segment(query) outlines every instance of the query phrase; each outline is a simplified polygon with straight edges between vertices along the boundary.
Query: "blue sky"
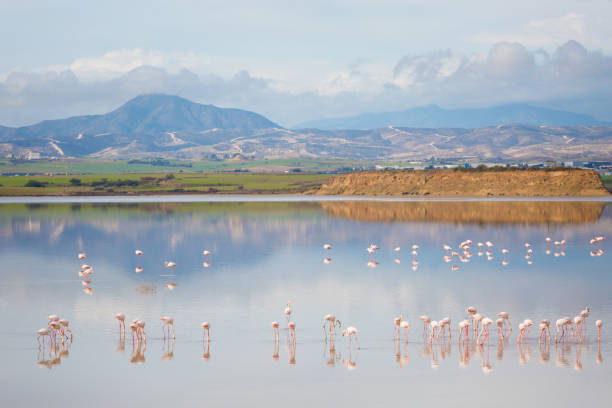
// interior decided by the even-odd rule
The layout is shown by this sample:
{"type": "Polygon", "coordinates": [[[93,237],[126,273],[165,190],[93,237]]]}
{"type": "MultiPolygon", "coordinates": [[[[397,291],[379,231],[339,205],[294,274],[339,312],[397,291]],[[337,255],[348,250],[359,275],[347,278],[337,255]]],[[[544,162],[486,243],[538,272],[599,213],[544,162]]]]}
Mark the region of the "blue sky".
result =
{"type": "Polygon", "coordinates": [[[555,1],[459,1],[445,0],[315,1],[109,1],[101,2],[63,1],[0,1],[0,124],[18,126],[49,118],[108,111],[139,93],[162,92],[179,94],[199,102],[255,110],[286,126],[316,118],[401,109],[433,103],[446,107],[474,107],[516,102],[524,102],[587,113],[611,120],[612,78],[612,4],[609,0],[555,1]]]}

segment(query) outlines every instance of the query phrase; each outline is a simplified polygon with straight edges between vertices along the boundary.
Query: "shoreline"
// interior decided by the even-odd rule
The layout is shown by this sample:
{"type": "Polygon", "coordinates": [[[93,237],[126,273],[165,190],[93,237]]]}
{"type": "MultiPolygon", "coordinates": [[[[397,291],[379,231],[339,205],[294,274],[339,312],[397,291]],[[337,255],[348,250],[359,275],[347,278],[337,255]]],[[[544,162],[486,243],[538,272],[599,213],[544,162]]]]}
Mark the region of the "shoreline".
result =
{"type": "Polygon", "coordinates": [[[0,197],[0,204],[42,204],[85,203],[120,203],[191,202],[326,202],[337,201],[341,202],[360,201],[385,202],[607,202],[612,203],[612,195],[606,196],[590,196],[570,197],[566,196],[554,197],[527,197],[523,196],[507,197],[448,196],[444,197],[404,197],[370,196],[324,195],[302,195],[260,194],[256,195],[248,194],[215,195],[205,194],[189,194],[187,195],[123,195],[69,196],[20,196],[0,197]]]}

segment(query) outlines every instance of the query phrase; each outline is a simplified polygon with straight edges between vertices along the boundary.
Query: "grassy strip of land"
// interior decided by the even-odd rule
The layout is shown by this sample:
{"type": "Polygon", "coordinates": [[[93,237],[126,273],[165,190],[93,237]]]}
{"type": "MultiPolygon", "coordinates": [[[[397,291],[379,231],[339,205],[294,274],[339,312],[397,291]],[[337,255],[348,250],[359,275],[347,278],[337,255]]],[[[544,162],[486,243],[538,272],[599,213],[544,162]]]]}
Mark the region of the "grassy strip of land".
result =
{"type": "Polygon", "coordinates": [[[608,190],[608,191],[612,192],[612,175],[604,175],[603,177],[602,175],[602,180],[604,184],[604,185],[608,190]]]}
{"type": "Polygon", "coordinates": [[[411,166],[415,163],[383,161],[385,162],[372,162],[357,160],[325,159],[286,159],[252,160],[235,161],[231,160],[217,161],[162,159],[109,160],[99,159],[30,160],[7,159],[0,159],[0,174],[9,175],[15,175],[62,174],[66,175],[77,174],[103,174],[124,173],[197,172],[201,173],[220,172],[246,172],[263,173],[274,172],[278,173],[287,172],[304,172],[308,173],[323,172],[341,172],[368,167],[376,164],[382,166],[411,166]]]}
{"type": "Polygon", "coordinates": [[[328,179],[328,175],[314,174],[265,174],[231,173],[129,173],[127,174],[108,174],[69,176],[17,176],[0,178],[0,196],[56,196],[79,195],[124,195],[128,194],[141,195],[165,194],[303,194],[317,189],[328,179]]]}

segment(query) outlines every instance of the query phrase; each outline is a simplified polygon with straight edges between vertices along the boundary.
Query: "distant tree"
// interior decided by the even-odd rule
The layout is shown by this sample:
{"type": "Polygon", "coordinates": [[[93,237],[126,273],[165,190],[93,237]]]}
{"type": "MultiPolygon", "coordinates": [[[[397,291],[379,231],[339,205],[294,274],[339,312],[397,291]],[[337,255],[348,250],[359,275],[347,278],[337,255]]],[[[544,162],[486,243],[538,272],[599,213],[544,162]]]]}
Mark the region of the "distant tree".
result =
{"type": "Polygon", "coordinates": [[[68,181],[74,186],[81,186],[82,184],[81,180],[77,178],[73,178],[68,181]]]}
{"type": "Polygon", "coordinates": [[[42,182],[35,180],[29,180],[29,181],[25,183],[24,187],[38,187],[36,188],[44,187],[49,183],[45,182],[42,182]]]}

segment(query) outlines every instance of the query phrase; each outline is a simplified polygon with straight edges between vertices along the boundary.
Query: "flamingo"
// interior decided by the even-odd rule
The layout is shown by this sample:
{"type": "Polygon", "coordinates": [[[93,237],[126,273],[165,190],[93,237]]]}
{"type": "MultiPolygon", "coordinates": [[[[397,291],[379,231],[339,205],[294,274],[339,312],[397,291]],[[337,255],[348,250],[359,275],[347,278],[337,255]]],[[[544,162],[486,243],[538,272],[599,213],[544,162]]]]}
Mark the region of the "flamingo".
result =
{"type": "Polygon", "coordinates": [[[130,330],[131,328],[132,340],[133,345],[134,347],[135,338],[137,339],[138,343],[140,343],[140,339],[138,333],[138,327],[135,323],[131,323],[129,326],[130,330]]]}
{"type": "Polygon", "coordinates": [[[524,334],[525,334],[526,327],[525,323],[520,323],[519,326],[519,335],[517,338],[517,344],[522,342],[524,334]]]}
{"type": "Polygon", "coordinates": [[[289,322],[292,312],[291,305],[291,301],[287,301],[287,306],[284,311],[284,313],[286,316],[287,322],[289,322]]]}
{"type": "Polygon", "coordinates": [[[342,337],[347,336],[349,339],[349,348],[351,347],[352,341],[352,337],[354,336],[357,343],[357,348],[360,349],[360,347],[358,337],[358,331],[355,327],[351,326],[350,326],[343,330],[342,333],[342,337]]]}
{"type": "Polygon", "coordinates": [[[551,322],[547,319],[543,319],[542,321],[541,319],[540,328],[543,323],[546,327],[546,332],[547,330],[549,344],[551,343],[550,326],[551,322]]]}
{"type": "Polygon", "coordinates": [[[484,335],[481,343],[479,344],[484,344],[486,338],[488,341],[489,335],[489,325],[493,323],[493,321],[489,318],[486,317],[482,319],[482,327],[481,331],[478,336],[478,340],[480,337],[484,332],[484,335]]]}
{"type": "Polygon", "coordinates": [[[273,321],[271,324],[272,328],[273,326],[274,335],[274,339],[275,343],[278,343],[279,339],[279,324],[277,321],[273,321]]]}
{"type": "MultiPolygon", "coordinates": [[[[72,331],[68,328],[69,322],[67,319],[60,319],[59,322],[62,328],[62,333],[63,335],[66,331],[69,333],[70,337],[70,341],[72,342],[73,336],[72,331]]],[[[68,335],[66,335],[66,338],[68,338],[68,335]]]]}
{"type": "Polygon", "coordinates": [[[123,332],[123,336],[125,337],[125,314],[121,313],[118,313],[114,316],[119,322],[120,333],[123,332]]]}
{"type": "Polygon", "coordinates": [[[400,335],[400,325],[403,319],[402,315],[401,315],[398,317],[394,318],[395,331],[394,334],[394,340],[396,337],[399,341],[400,335]]]}
{"type": "Polygon", "coordinates": [[[601,338],[601,332],[602,324],[603,326],[602,320],[597,320],[595,323],[596,326],[598,330],[598,342],[600,342],[601,338]]]}
{"type": "Polygon", "coordinates": [[[324,316],[324,320],[325,320],[323,328],[325,329],[327,324],[329,323],[329,329],[330,339],[333,341],[335,334],[335,332],[336,324],[341,325],[340,321],[336,319],[335,315],[331,314],[328,314],[324,316]]]}
{"type": "MultiPolygon", "coordinates": [[[[172,338],[175,339],[175,333],[173,324],[174,322],[172,317],[169,317],[165,316],[160,318],[160,320],[164,322],[164,325],[162,325],[162,329],[164,333],[164,341],[166,337],[166,331],[165,333],[164,326],[168,327],[168,331],[172,330],[172,338]]],[[[169,334],[168,332],[168,336],[169,338],[169,334]]]]}
{"type": "Polygon", "coordinates": [[[401,251],[401,247],[399,246],[398,246],[393,249],[395,252],[399,252],[401,251]]]}
{"type": "Polygon", "coordinates": [[[145,325],[145,322],[141,320],[138,320],[136,323],[137,328],[139,333],[140,338],[142,339],[145,345],[146,345],[146,337],[147,339],[146,333],[144,329],[145,325]]]}
{"type": "Polygon", "coordinates": [[[566,320],[565,318],[561,318],[556,321],[556,335],[555,337],[556,343],[564,338],[565,335],[564,326],[566,324],[566,320]],[[559,338],[559,332],[561,332],[561,336],[559,338]]]}
{"type": "MultiPolygon", "coordinates": [[[[210,325],[208,322],[204,322],[200,324],[203,329],[203,336],[202,340],[204,341],[204,334],[206,335],[207,341],[208,343],[210,340],[210,325]]],[[[278,327],[276,327],[276,330],[278,330],[278,327]]],[[[272,322],[275,323],[277,322],[272,322]]]]}
{"type": "MultiPolygon", "coordinates": [[[[402,327],[405,331],[405,341],[408,342],[408,338],[409,330],[411,326],[410,323],[404,320],[400,323],[401,329],[402,327]]],[[[399,337],[398,338],[399,340],[399,337]]]]}
{"type": "Polygon", "coordinates": [[[418,318],[422,320],[424,325],[423,328],[423,335],[426,336],[428,331],[429,324],[431,323],[431,319],[429,316],[425,315],[422,315],[418,318]]]}
{"type": "Polygon", "coordinates": [[[203,262],[203,266],[207,268],[208,266],[209,268],[211,264],[208,259],[208,257],[213,253],[209,250],[205,250],[204,249],[203,254],[205,258],[205,261],[203,262]]]}
{"type": "Polygon", "coordinates": [[[474,328],[473,326],[474,336],[478,331],[478,329],[481,323],[484,318],[485,317],[478,313],[476,313],[473,315],[474,323],[474,328]]]}
{"type": "Polygon", "coordinates": [[[328,251],[333,247],[329,244],[324,244],[323,246],[323,250],[324,248],[326,252],[326,258],[330,257],[328,255],[328,251]]]}
{"type": "Polygon", "coordinates": [[[581,344],[582,341],[582,328],[583,318],[579,316],[575,316],[573,320],[574,325],[577,338],[578,338],[581,344]]]}
{"type": "Polygon", "coordinates": [[[439,328],[440,324],[439,325],[438,321],[431,321],[430,324],[431,333],[430,336],[430,343],[434,342],[433,341],[434,335],[436,336],[436,342],[438,342],[439,335],[439,331],[436,335],[436,328],[439,328]]]}
{"type": "Polygon", "coordinates": [[[141,250],[137,249],[134,251],[137,256],[137,268],[140,267],[140,256],[144,254],[145,253],[141,250]]]}
{"type": "Polygon", "coordinates": [[[445,317],[440,321],[441,331],[444,331],[446,327],[447,328],[449,336],[449,342],[451,339],[451,320],[449,317],[445,317]]]}
{"type": "Polygon", "coordinates": [[[546,323],[542,322],[539,325],[540,330],[539,343],[542,343],[542,339],[544,336],[544,341],[546,341],[546,331],[547,327],[546,323]]]}
{"type": "Polygon", "coordinates": [[[508,252],[509,254],[509,250],[505,249],[502,249],[501,251],[503,255],[503,259],[502,264],[504,266],[508,264],[507,257],[508,252]]]}
{"type": "Polygon", "coordinates": [[[523,323],[526,325],[527,330],[527,334],[531,333],[530,332],[530,328],[533,324],[534,326],[534,321],[530,319],[525,319],[523,323]]]}
{"type": "Polygon", "coordinates": [[[87,257],[86,253],[82,252],[83,253],[79,253],[77,256],[79,260],[82,260],[86,258],[87,257]]]}
{"type": "Polygon", "coordinates": [[[589,317],[590,313],[590,309],[591,308],[587,307],[579,313],[581,318],[582,316],[584,323],[586,323],[586,319],[589,317]]]}
{"type": "Polygon", "coordinates": [[[44,337],[47,336],[49,337],[51,343],[51,338],[50,333],[48,328],[42,328],[37,331],[37,338],[40,348],[40,338],[42,337],[43,340],[42,345],[44,348],[44,337]]]}
{"type": "Polygon", "coordinates": [[[498,318],[495,323],[498,328],[498,331],[499,337],[502,341],[504,339],[503,328],[505,322],[503,318],[498,318]]]}
{"type": "Polygon", "coordinates": [[[174,268],[178,265],[175,262],[171,261],[165,261],[164,264],[166,267],[170,269],[170,274],[171,276],[173,272],[173,268],[174,268]]]}
{"type": "Polygon", "coordinates": [[[468,320],[464,320],[460,322],[459,321],[458,327],[459,325],[459,342],[463,336],[467,340],[469,337],[469,331],[468,333],[469,326],[469,322],[468,320]]]}
{"type": "Polygon", "coordinates": [[[509,314],[506,312],[501,312],[497,313],[497,316],[503,319],[507,324],[509,328],[509,331],[512,332],[512,327],[509,320],[509,314]]]}
{"type": "Polygon", "coordinates": [[[292,342],[294,347],[295,347],[296,341],[295,331],[296,325],[294,322],[289,322],[288,325],[290,332],[292,342]]]}

